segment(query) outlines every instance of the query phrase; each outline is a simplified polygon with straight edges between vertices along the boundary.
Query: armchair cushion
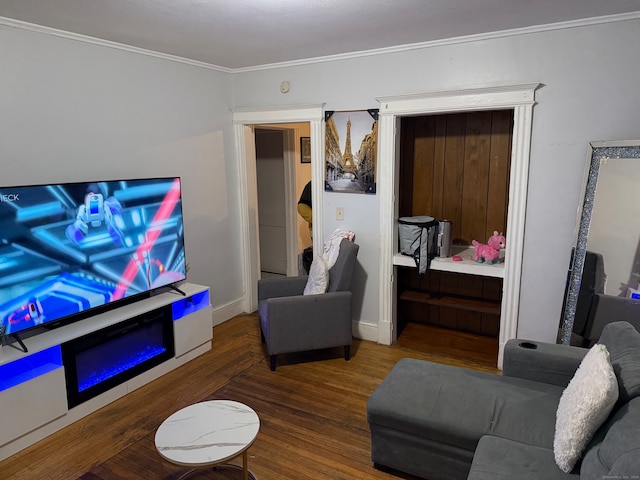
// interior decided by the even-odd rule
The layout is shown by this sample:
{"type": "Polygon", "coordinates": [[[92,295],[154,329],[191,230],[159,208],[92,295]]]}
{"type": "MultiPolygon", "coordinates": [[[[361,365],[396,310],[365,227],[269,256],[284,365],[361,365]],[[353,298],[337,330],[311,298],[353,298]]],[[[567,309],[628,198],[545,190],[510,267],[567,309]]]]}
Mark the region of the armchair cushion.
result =
{"type": "Polygon", "coordinates": [[[618,398],[618,387],[616,377],[610,362],[608,350],[603,345],[597,344],[592,347],[584,358],[570,383],[561,396],[556,414],[556,423],[554,441],[554,454],[557,465],[566,473],[571,472],[596,431],[604,422],[613,408],[618,398]]]}
{"type": "Polygon", "coordinates": [[[307,276],[298,276],[296,277],[277,277],[262,279],[258,281],[258,301],[261,302],[269,298],[273,298],[302,295],[307,281],[307,276]]]}

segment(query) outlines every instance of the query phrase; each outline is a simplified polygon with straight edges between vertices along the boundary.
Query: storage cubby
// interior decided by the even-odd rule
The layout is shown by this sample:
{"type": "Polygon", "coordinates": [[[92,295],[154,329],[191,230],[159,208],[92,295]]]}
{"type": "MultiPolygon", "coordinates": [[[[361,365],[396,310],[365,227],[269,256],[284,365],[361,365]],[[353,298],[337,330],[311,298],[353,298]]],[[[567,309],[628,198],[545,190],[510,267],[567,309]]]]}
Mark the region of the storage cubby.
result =
{"type": "Polygon", "coordinates": [[[394,264],[403,268],[397,268],[397,289],[399,330],[405,322],[418,322],[496,337],[500,329],[503,265],[474,264],[473,258],[472,239],[485,243],[495,230],[504,233],[509,238],[506,231],[513,122],[513,110],[497,110],[408,117],[401,118],[398,205],[398,217],[428,215],[440,220],[452,221],[452,240],[454,253],[463,257],[463,262],[455,262],[450,258],[435,259],[425,275],[419,277],[412,260],[395,255],[394,264]]]}
{"type": "Polygon", "coordinates": [[[211,349],[213,326],[209,287],[192,284],[184,284],[179,287],[185,294],[169,291],[55,329],[42,331],[23,339],[29,352],[5,345],[0,363],[0,404],[10,415],[3,415],[0,425],[0,461],[121,397],[211,349]],[[111,340],[115,341],[115,351],[120,352],[123,345],[143,346],[137,351],[144,351],[144,342],[149,336],[148,325],[151,330],[164,331],[160,339],[149,340],[154,348],[169,340],[172,344],[162,347],[170,353],[142,369],[140,365],[135,366],[131,374],[116,379],[90,396],[73,399],[69,393],[69,372],[76,376],[78,368],[70,363],[78,354],[83,355],[93,347],[101,348],[111,340]],[[159,327],[152,326],[158,320],[159,327]]]}

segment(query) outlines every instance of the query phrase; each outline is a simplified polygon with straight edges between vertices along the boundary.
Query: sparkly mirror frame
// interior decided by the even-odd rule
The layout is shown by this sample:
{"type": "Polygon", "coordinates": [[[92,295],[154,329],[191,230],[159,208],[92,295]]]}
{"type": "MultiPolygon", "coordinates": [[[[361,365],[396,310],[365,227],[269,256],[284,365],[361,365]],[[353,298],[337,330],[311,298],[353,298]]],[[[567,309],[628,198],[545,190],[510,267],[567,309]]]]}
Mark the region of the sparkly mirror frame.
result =
{"type": "Polygon", "coordinates": [[[584,189],[584,200],[582,205],[579,223],[576,236],[576,242],[573,263],[570,268],[570,274],[562,326],[561,341],[565,346],[570,344],[582,274],[586,254],[589,231],[596,192],[598,175],[601,163],[604,159],[627,158],[640,159],[640,140],[634,141],[623,141],[617,142],[611,141],[593,142],[589,143],[591,156],[584,189]]]}

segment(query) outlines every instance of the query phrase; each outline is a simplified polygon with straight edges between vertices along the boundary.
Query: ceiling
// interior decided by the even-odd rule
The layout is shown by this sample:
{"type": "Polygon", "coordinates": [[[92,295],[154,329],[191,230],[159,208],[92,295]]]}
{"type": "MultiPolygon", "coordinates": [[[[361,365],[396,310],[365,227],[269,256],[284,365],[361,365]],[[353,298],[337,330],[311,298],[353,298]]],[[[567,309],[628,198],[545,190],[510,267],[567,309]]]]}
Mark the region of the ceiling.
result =
{"type": "Polygon", "coordinates": [[[598,17],[627,14],[632,18],[640,18],[640,0],[207,0],[0,0],[0,23],[13,26],[35,28],[23,22],[209,64],[227,70],[250,69],[262,66],[373,50],[406,48],[410,45],[447,39],[547,26],[568,21],[567,27],[585,19],[607,20],[598,17]]]}

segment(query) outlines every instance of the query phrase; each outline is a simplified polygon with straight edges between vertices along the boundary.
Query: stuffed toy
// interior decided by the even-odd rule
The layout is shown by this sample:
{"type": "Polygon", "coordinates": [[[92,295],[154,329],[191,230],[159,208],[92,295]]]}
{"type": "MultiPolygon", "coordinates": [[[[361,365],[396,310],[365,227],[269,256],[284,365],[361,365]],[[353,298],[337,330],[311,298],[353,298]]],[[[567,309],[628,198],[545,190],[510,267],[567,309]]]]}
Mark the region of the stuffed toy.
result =
{"type": "Polygon", "coordinates": [[[506,245],[506,240],[503,234],[496,231],[494,233],[488,240],[487,244],[482,244],[472,239],[472,243],[475,249],[474,255],[474,259],[477,263],[481,263],[485,262],[489,265],[500,262],[500,257],[499,259],[500,252],[506,245]]]}

